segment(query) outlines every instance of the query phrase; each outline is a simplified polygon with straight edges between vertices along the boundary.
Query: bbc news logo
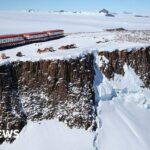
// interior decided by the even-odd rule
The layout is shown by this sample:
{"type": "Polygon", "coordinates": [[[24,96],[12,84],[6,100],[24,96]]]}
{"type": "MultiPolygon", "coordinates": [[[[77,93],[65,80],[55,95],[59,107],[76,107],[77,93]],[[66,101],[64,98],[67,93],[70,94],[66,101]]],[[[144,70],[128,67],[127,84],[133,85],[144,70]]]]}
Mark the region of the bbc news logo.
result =
{"type": "Polygon", "coordinates": [[[15,129],[17,130],[0,130],[0,139],[4,138],[4,139],[8,140],[13,139],[15,139],[19,137],[19,130],[15,129]]]}

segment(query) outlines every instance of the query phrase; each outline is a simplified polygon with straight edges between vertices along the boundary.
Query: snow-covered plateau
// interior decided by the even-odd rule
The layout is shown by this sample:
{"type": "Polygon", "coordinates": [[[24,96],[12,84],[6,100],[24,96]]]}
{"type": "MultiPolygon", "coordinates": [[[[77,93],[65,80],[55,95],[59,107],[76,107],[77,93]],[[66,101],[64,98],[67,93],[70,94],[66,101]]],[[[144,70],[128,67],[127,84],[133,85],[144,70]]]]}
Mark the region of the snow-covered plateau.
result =
{"type": "Polygon", "coordinates": [[[44,12],[36,12],[30,13],[22,11],[23,12],[15,12],[1,11],[0,14],[1,22],[0,29],[0,33],[3,34],[8,34],[16,32],[16,33],[27,32],[40,31],[52,29],[64,29],[66,33],[79,32],[94,32],[109,28],[119,28],[121,27],[126,29],[135,30],[149,30],[150,28],[149,23],[150,25],[150,18],[138,17],[136,17],[132,14],[119,14],[114,17],[110,17],[102,16],[101,14],[97,13],[82,13],[78,14],[68,13],[50,12],[52,13],[44,12]]]}
{"type": "MultiPolygon", "coordinates": [[[[7,49],[0,52],[5,54],[8,58],[0,61],[0,86],[4,86],[3,80],[9,78],[6,85],[11,85],[15,83],[14,90],[8,91],[14,96],[18,95],[25,99],[18,100],[19,105],[28,117],[26,124],[21,131],[18,138],[12,143],[3,142],[0,146],[0,150],[56,150],[146,150],[150,150],[150,85],[149,81],[150,77],[150,18],[146,17],[136,17],[132,14],[118,14],[113,17],[109,17],[96,13],[77,13],[41,12],[33,12],[29,13],[24,11],[18,12],[0,11],[0,34],[11,34],[27,32],[40,31],[52,29],[64,29],[66,36],[60,39],[39,43],[35,43],[11,49],[7,49]],[[85,129],[83,125],[92,115],[97,125],[95,131],[90,128],[85,129]],[[50,106],[51,101],[47,100],[49,95],[45,95],[48,89],[55,89],[58,93],[53,93],[52,99],[57,97],[56,103],[61,104],[59,106],[53,102],[50,106]],[[38,49],[48,48],[51,47],[56,51],[43,53],[37,53],[38,49]],[[64,50],[58,49],[63,45],[68,45],[75,44],[76,48],[64,50]],[[76,100],[69,100],[65,96],[65,88],[68,89],[69,96],[73,98],[78,98],[79,102],[76,100]],[[23,94],[19,91],[18,87],[32,92],[23,94]],[[68,121],[72,126],[72,121],[82,126],[68,127],[68,121]],[[123,28],[126,30],[116,31],[106,30],[115,28],[123,28]],[[33,80],[37,78],[39,83],[43,83],[36,92],[38,87],[34,87],[39,85],[33,80]],[[47,115],[51,110],[54,115],[49,117],[54,119],[46,119],[47,115]],[[34,91],[27,87],[21,87],[20,83],[33,87],[34,91]],[[67,99],[65,102],[57,102],[61,99],[60,95],[67,99]],[[42,101],[34,99],[33,98],[37,94],[42,101]],[[9,75],[5,77],[1,76],[3,71],[9,75]],[[23,53],[22,57],[15,56],[19,52],[23,53]],[[36,115],[29,111],[38,111],[36,115]],[[59,122],[59,114],[63,122],[59,122]],[[12,63],[12,66],[2,68],[12,63]],[[61,86],[54,87],[55,83],[61,86]],[[43,86],[54,85],[46,88],[43,86]],[[77,120],[73,118],[78,115],[77,120]],[[37,116],[39,120],[34,120],[37,116]],[[63,85],[67,84],[67,88],[63,85]],[[94,102],[90,102],[92,98],[94,102]],[[87,110],[91,107],[91,111],[87,110]],[[39,73],[38,68],[41,68],[39,73]],[[94,106],[89,106],[90,103],[94,106]],[[53,108],[54,104],[57,107],[53,108]],[[43,62],[46,61],[45,66],[43,62]],[[10,76],[13,75],[15,79],[10,76]],[[32,83],[30,85],[30,78],[32,83]],[[88,113],[95,113],[94,115],[88,113]]],[[[14,109],[13,111],[18,114],[18,110],[14,109]]],[[[0,103],[0,107],[3,111],[2,104],[0,103]]],[[[4,121],[0,117],[0,122],[4,121]]]]}

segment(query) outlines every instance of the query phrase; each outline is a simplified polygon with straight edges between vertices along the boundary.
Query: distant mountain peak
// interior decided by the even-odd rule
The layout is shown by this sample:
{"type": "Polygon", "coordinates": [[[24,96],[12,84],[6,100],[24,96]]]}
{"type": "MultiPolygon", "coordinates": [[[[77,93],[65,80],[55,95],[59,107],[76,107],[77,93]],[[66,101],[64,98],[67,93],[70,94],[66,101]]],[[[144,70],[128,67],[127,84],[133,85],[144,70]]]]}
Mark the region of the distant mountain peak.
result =
{"type": "Polygon", "coordinates": [[[109,11],[107,9],[103,8],[103,9],[98,12],[100,13],[104,13],[109,14],[109,11]]]}
{"type": "Polygon", "coordinates": [[[101,14],[105,14],[103,15],[110,17],[115,17],[115,15],[110,13],[107,9],[104,8],[98,12],[101,14]]]}

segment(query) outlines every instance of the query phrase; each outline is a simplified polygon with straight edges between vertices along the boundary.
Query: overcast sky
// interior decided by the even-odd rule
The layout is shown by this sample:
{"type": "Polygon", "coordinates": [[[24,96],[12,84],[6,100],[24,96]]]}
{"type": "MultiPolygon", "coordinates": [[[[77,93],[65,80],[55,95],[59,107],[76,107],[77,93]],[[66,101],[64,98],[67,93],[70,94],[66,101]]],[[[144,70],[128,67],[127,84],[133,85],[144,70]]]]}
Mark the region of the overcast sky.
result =
{"type": "Polygon", "coordinates": [[[103,8],[109,9],[109,10],[118,12],[121,11],[128,11],[132,12],[141,13],[141,12],[150,14],[150,0],[0,0],[0,10],[19,10],[30,9],[48,10],[58,10],[62,9],[67,10],[81,10],[88,11],[99,10],[103,8]]]}

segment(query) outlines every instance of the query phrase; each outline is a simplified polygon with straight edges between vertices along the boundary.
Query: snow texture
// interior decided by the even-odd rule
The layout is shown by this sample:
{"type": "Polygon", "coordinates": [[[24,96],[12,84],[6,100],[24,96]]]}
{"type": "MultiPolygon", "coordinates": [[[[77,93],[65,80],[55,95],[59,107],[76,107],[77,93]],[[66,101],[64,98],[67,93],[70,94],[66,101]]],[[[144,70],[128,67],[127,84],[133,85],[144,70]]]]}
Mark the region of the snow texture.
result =
{"type": "MultiPolygon", "coordinates": [[[[143,149],[145,150],[149,150],[150,146],[149,142],[150,140],[150,125],[149,127],[150,119],[150,114],[149,110],[150,102],[150,90],[142,87],[143,83],[135,73],[133,69],[125,65],[124,68],[125,73],[124,77],[120,75],[115,75],[114,80],[109,80],[99,72],[98,77],[100,73],[101,75],[101,82],[99,85],[95,84],[95,86],[98,91],[98,95],[99,101],[97,109],[98,116],[97,117],[98,128],[95,135],[94,144],[96,150],[128,150],[126,149],[135,150],[139,150],[143,149]]],[[[97,77],[94,78],[97,80],[97,77]]],[[[100,60],[99,58],[96,59],[100,60]]],[[[97,83],[97,81],[94,82],[97,83]]]]}
{"type": "Polygon", "coordinates": [[[84,130],[78,129],[70,129],[62,123],[61,123],[56,120],[51,120],[47,121],[45,120],[41,122],[33,122],[29,121],[27,125],[23,130],[18,138],[12,145],[5,143],[1,146],[0,145],[0,150],[20,150],[18,149],[25,150],[43,150],[41,149],[47,150],[51,150],[49,149],[56,150],[94,150],[93,147],[93,138],[94,134],[84,130]]]}

